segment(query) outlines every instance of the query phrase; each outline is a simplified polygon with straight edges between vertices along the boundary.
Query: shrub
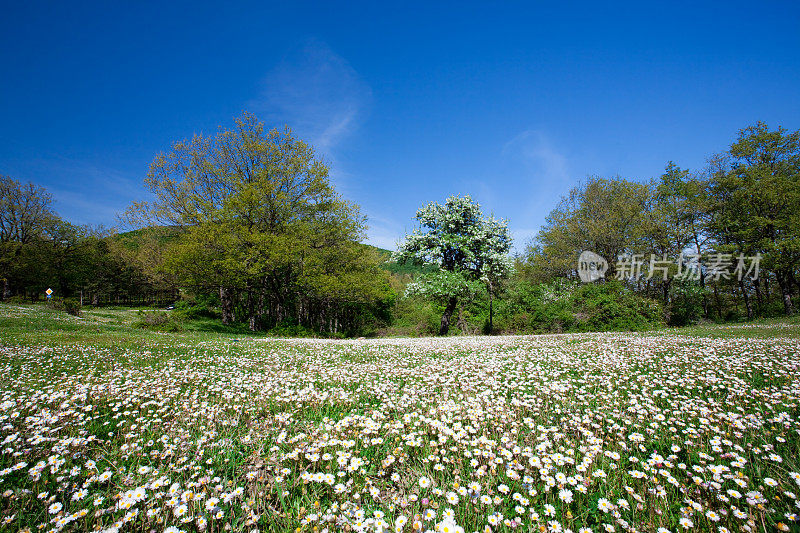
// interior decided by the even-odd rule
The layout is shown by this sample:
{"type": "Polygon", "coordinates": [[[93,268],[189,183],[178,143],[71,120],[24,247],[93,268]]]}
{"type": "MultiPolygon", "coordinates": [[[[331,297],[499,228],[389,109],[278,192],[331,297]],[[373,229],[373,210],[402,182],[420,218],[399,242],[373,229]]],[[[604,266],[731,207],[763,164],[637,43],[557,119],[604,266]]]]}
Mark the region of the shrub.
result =
{"type": "Polygon", "coordinates": [[[585,284],[578,287],[573,298],[573,302],[581,317],[576,328],[581,331],[634,331],[654,328],[663,324],[663,314],[661,306],[657,301],[637,295],[633,293],[616,280],[606,282],[585,284]]]}
{"type": "Polygon", "coordinates": [[[75,299],[71,298],[65,298],[63,301],[64,311],[69,314],[75,316],[81,316],[81,306],[79,301],[75,299]]]}
{"type": "Polygon", "coordinates": [[[26,298],[25,296],[21,295],[14,295],[2,300],[4,304],[5,303],[15,305],[29,304],[34,300],[30,298],[26,298]]]}
{"type": "Polygon", "coordinates": [[[192,297],[179,300],[175,305],[175,316],[181,319],[192,320],[202,318],[221,319],[221,314],[219,307],[219,298],[212,295],[199,295],[192,297]]]}
{"type": "Polygon", "coordinates": [[[312,337],[316,336],[316,332],[306,328],[299,324],[295,318],[287,318],[268,331],[268,334],[272,336],[283,337],[312,337]]]}
{"type": "Polygon", "coordinates": [[[178,318],[167,312],[159,311],[146,312],[140,310],[138,314],[140,319],[133,324],[134,327],[156,331],[171,332],[175,332],[182,331],[182,326],[178,318]]]}
{"type": "Polygon", "coordinates": [[[79,301],[72,298],[66,298],[54,297],[49,300],[49,305],[54,309],[65,312],[73,316],[81,316],[81,306],[79,301]]]}
{"type": "Polygon", "coordinates": [[[685,326],[697,323],[703,316],[704,311],[703,306],[703,299],[708,290],[701,288],[698,281],[679,279],[673,281],[672,294],[672,298],[669,308],[669,324],[675,326],[685,326]]]}
{"type": "Polygon", "coordinates": [[[391,328],[382,334],[405,335],[416,337],[434,335],[438,333],[443,307],[417,296],[412,296],[399,299],[396,304],[394,310],[396,318],[391,328]]]}
{"type": "Polygon", "coordinates": [[[496,300],[495,331],[500,331],[508,333],[558,333],[572,330],[576,321],[571,302],[571,296],[574,291],[574,286],[560,281],[549,283],[533,284],[525,281],[521,281],[510,286],[507,295],[501,300],[496,300]]]}
{"type": "Polygon", "coordinates": [[[661,326],[663,322],[662,310],[657,301],[636,295],[615,280],[601,283],[580,284],[563,280],[558,280],[551,283],[533,284],[524,280],[512,285],[502,301],[498,302],[494,330],[510,333],[554,333],[584,331],[640,330],[661,326]]]}

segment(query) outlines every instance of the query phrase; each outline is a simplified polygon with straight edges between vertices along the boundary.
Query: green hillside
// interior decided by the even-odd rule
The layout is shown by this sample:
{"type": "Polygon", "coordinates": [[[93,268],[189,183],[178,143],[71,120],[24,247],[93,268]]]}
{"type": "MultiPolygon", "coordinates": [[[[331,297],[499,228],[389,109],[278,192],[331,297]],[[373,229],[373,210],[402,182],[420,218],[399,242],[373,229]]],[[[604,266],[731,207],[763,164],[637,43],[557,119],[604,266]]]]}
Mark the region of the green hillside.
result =
{"type": "Polygon", "coordinates": [[[182,233],[182,229],[176,226],[153,226],[145,228],[119,233],[112,236],[111,239],[120,243],[124,247],[131,250],[137,250],[144,241],[155,241],[156,243],[165,245],[176,239],[182,233]]]}
{"type": "Polygon", "coordinates": [[[394,274],[403,275],[409,275],[414,276],[423,273],[435,271],[436,267],[430,266],[415,265],[409,262],[403,263],[398,263],[390,262],[392,251],[384,249],[367,244],[363,244],[364,247],[374,250],[382,257],[384,262],[380,265],[383,269],[394,274]]]}

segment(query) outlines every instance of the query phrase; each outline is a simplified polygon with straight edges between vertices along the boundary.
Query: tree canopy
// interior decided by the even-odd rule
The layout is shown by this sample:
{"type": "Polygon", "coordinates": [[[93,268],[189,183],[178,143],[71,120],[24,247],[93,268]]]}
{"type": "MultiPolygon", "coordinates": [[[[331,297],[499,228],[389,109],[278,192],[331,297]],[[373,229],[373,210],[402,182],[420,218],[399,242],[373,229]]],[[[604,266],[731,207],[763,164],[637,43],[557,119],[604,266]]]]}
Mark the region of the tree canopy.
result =
{"type": "Polygon", "coordinates": [[[136,223],[170,223],[186,229],[186,234],[165,263],[185,285],[204,290],[219,289],[225,324],[236,320],[237,309],[254,330],[290,321],[312,328],[336,331],[349,328],[357,318],[350,306],[385,297],[389,286],[366,282],[382,276],[376,261],[358,245],[364,234],[365,220],[356,205],[341,198],[329,181],[329,168],[315,153],[314,148],[293,136],[291,130],[268,130],[252,114],[242,114],[231,129],[222,129],[214,136],[195,135],[191,140],[175,143],[169,153],[157,155],[144,182],[155,197],[154,201],[134,204],[127,212],[127,219],[136,223]]]}
{"type": "Polygon", "coordinates": [[[342,198],[331,183],[328,165],[309,144],[295,137],[290,129],[269,129],[247,112],[212,135],[198,134],[155,156],[144,182],[153,199],[133,204],[121,218],[137,230],[121,233],[64,221],[54,210],[50,193],[36,185],[0,175],[0,298],[40,299],[48,286],[59,297],[94,305],[175,304],[180,313],[218,319],[235,331],[245,328],[284,335],[447,334],[452,328],[462,333],[493,332],[495,316],[501,332],[532,332],[654,327],[663,322],[680,325],[703,319],[726,320],[795,313],[800,276],[800,133],[758,123],[741,130],[726,151],[711,156],[704,168],[691,170],[670,161],[656,178],[589,177],[565,194],[523,254],[510,258],[511,240],[507,221],[484,215],[479,204],[466,195],[426,204],[416,212],[417,226],[385,263],[389,252],[362,244],[367,223],[358,206],[342,198]],[[577,260],[584,250],[603,257],[608,264],[605,280],[581,285],[577,260]],[[459,327],[450,328],[457,308],[459,327]]]}
{"type": "Polygon", "coordinates": [[[746,316],[750,318],[770,305],[770,282],[777,285],[784,314],[794,313],[792,298],[800,264],[800,132],[789,132],[782,128],[772,129],[762,122],[741,130],[727,151],[710,157],[706,168],[693,173],[670,162],[658,179],[647,182],[612,179],[592,178],[570,191],[550,214],[545,225],[527,248],[522,270],[529,278],[541,281],[576,277],[577,258],[583,249],[593,251],[605,257],[611,266],[608,276],[615,276],[614,265],[618,258],[638,254],[672,258],[674,262],[667,277],[653,276],[645,263],[641,278],[629,281],[630,287],[654,296],[658,293],[668,310],[682,303],[672,301],[672,284],[676,274],[691,268],[696,273],[681,280],[676,294],[684,301],[692,284],[696,284],[696,294],[703,294],[703,312],[709,317],[709,288],[712,292],[718,318],[734,310],[725,301],[725,292],[744,303],[746,316]],[[745,257],[751,262],[758,261],[761,275],[746,277],[735,275],[745,257]]]}
{"type": "Polygon", "coordinates": [[[439,269],[422,275],[407,287],[407,294],[418,294],[443,302],[446,306],[441,321],[439,333],[444,336],[448,332],[452,315],[460,299],[468,299],[487,283],[506,277],[512,271],[512,263],[508,255],[512,242],[506,221],[483,215],[479,205],[468,196],[449,196],[443,204],[432,202],[417,211],[416,216],[419,226],[400,246],[394,257],[394,261],[411,261],[418,264],[433,264],[439,269]]]}

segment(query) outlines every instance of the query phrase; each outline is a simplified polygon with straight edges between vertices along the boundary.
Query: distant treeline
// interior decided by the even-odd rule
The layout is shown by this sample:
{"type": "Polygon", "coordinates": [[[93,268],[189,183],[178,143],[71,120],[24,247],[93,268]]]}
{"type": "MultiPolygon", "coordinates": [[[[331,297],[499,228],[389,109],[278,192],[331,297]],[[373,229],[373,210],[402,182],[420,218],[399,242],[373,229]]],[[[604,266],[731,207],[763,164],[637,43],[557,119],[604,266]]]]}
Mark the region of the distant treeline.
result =
{"type": "Polygon", "coordinates": [[[158,247],[148,246],[146,251],[129,248],[109,230],[97,227],[75,225],[60,218],[52,209],[52,199],[49,193],[41,187],[0,175],[0,296],[3,300],[36,301],[44,298],[46,289],[51,289],[55,299],[72,298],[85,305],[159,305],[174,301],[177,296],[177,288],[171,278],[159,271],[160,251],[158,247]]]}
{"type": "MultiPolygon", "coordinates": [[[[649,181],[591,177],[567,193],[523,253],[512,258],[514,266],[492,279],[485,264],[469,279],[451,263],[445,277],[437,274],[445,266],[435,263],[392,262],[390,252],[362,244],[366,226],[358,206],[341,198],[328,180],[328,167],[309,146],[288,131],[268,130],[251,115],[244,114],[230,130],[175,143],[169,152],[157,155],[144,182],[155,200],[132,205],[121,219],[135,230],[122,233],[64,222],[53,210],[50,195],[41,187],[0,176],[0,295],[3,300],[42,300],[46,288],[81,305],[176,305],[175,318],[215,320],[228,327],[286,335],[430,335],[441,331],[442,316],[454,315],[452,333],[520,333],[652,328],[664,324],[681,325],[703,320],[735,320],[794,313],[800,280],[800,133],[770,128],[761,123],[742,130],[726,152],[710,157],[707,167],[693,172],[669,162],[662,176],[649,181]],[[587,284],[580,280],[577,257],[588,250],[608,260],[604,279],[587,284]],[[429,281],[461,279],[466,289],[429,298],[431,292],[412,290],[423,277],[429,281]]],[[[460,238],[455,229],[433,254],[418,249],[415,256],[452,258],[455,250],[442,249],[460,238]]],[[[419,235],[413,246],[427,242],[419,235]]]]}

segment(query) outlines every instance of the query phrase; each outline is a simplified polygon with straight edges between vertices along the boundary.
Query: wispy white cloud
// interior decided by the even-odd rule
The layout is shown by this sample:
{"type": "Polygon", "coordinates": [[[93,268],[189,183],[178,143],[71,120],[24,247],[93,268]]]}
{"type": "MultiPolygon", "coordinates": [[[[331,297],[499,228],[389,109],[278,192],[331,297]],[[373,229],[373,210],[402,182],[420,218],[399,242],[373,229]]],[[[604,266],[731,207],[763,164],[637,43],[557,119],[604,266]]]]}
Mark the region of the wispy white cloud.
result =
{"type": "MultiPolygon", "coordinates": [[[[365,121],[372,103],[372,92],[370,87],[345,58],[335,52],[325,43],[318,40],[309,40],[289,53],[269,72],[264,76],[262,88],[258,96],[248,106],[269,123],[275,125],[288,124],[299,137],[309,142],[316,148],[317,152],[330,166],[330,178],[339,192],[349,199],[359,202],[361,190],[359,176],[346,167],[346,142],[365,121]]],[[[376,241],[371,243],[382,247],[389,242],[388,234],[376,241]]],[[[377,235],[379,225],[371,217],[369,223],[376,228],[370,231],[370,235],[377,235]]]]}
{"type": "Polygon", "coordinates": [[[40,157],[25,161],[24,167],[15,174],[24,181],[30,180],[45,187],[53,196],[53,207],[58,214],[70,222],[82,224],[101,224],[108,227],[117,225],[117,215],[125,209],[133,200],[140,200],[149,196],[144,190],[142,177],[130,172],[123,171],[94,161],[56,154],[48,157],[40,157]]]}
{"type": "Polygon", "coordinates": [[[404,236],[404,232],[401,226],[393,220],[380,216],[368,213],[368,226],[366,242],[374,246],[394,251],[397,247],[398,241],[404,236]]]}
{"type": "MultiPolygon", "coordinates": [[[[359,201],[359,178],[342,163],[346,140],[356,132],[366,118],[372,103],[372,90],[347,60],[330,48],[325,42],[310,40],[289,54],[264,77],[263,90],[249,107],[270,122],[289,125],[301,137],[309,141],[331,166],[330,176],[340,193],[352,200],[359,201]]],[[[394,251],[402,229],[395,221],[367,210],[368,226],[366,243],[394,251]]]]}
{"type": "Polygon", "coordinates": [[[127,206],[124,200],[111,201],[97,197],[96,193],[89,191],[73,191],[52,187],[48,190],[53,194],[56,211],[72,223],[96,225],[100,224],[107,227],[113,227],[117,225],[117,215],[123,211],[127,206]]]}
{"type": "Polygon", "coordinates": [[[539,230],[531,228],[512,228],[511,231],[514,247],[514,251],[517,252],[522,253],[530,242],[537,234],[539,230]]]}
{"type": "Polygon", "coordinates": [[[520,133],[506,143],[501,150],[501,157],[519,174],[518,183],[520,197],[525,199],[517,206],[518,212],[511,219],[515,250],[521,252],[537,233],[537,228],[543,224],[548,213],[557,203],[559,199],[569,188],[573,181],[568,158],[555,144],[545,132],[538,130],[527,130],[520,133]]]}
{"type": "Polygon", "coordinates": [[[262,93],[251,104],[252,109],[271,121],[288,124],[329,157],[333,157],[330,152],[355,130],[364,118],[371,102],[372,94],[369,86],[346,60],[335,52],[326,43],[312,39],[289,55],[264,77],[262,93]]]}
{"type": "Polygon", "coordinates": [[[552,183],[553,182],[562,183],[569,180],[568,162],[565,156],[555,148],[550,140],[543,132],[535,130],[526,130],[516,136],[505,144],[502,150],[502,156],[519,158],[530,173],[532,178],[538,182],[552,183]]]}

